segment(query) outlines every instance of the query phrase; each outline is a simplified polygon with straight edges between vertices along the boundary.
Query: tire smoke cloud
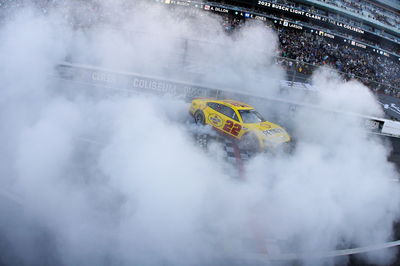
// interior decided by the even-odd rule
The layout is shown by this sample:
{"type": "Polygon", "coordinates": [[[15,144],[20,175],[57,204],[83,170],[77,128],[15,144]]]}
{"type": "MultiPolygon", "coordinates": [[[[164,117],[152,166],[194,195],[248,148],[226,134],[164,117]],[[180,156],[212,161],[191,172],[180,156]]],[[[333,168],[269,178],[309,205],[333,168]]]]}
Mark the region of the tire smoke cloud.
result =
{"type": "MultiPolygon", "coordinates": [[[[52,79],[55,65],[65,60],[75,63],[215,86],[262,96],[277,95],[284,73],[273,61],[277,46],[277,38],[272,31],[261,24],[249,23],[232,35],[227,35],[220,26],[220,18],[209,14],[170,9],[140,1],[62,1],[55,6],[47,7],[45,14],[32,5],[15,10],[5,16],[0,28],[0,120],[0,137],[4,141],[0,153],[0,183],[4,191],[11,192],[19,200],[9,200],[2,191],[0,230],[0,262],[6,265],[215,265],[255,264],[242,260],[250,254],[262,254],[318,252],[385,242],[392,238],[392,223],[399,218],[399,187],[391,180],[399,177],[393,166],[387,162],[390,147],[364,130],[359,117],[297,109],[291,120],[297,146],[293,154],[260,154],[245,164],[246,180],[238,180],[231,177],[231,164],[225,162],[217,144],[207,153],[195,145],[187,123],[187,103],[173,98],[142,95],[110,95],[106,97],[79,92],[87,87],[81,84],[68,84],[52,79]]],[[[326,70],[314,74],[314,84],[321,89],[315,102],[324,108],[379,116],[381,111],[369,89],[356,82],[344,82],[326,70]]],[[[388,264],[394,255],[391,250],[367,255],[365,259],[373,263],[388,264]]],[[[306,261],[304,265],[333,265],[335,261],[306,261]]]]}

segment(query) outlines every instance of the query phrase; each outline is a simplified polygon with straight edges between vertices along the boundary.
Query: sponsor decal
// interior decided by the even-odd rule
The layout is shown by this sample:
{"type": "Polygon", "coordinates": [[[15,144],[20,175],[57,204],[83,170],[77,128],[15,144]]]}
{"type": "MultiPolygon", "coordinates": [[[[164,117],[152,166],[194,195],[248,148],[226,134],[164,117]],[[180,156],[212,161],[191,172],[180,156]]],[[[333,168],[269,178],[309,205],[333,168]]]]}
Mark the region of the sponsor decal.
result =
{"type": "Polygon", "coordinates": [[[372,120],[365,120],[365,127],[370,130],[379,130],[380,123],[378,122],[380,121],[372,120]]]}
{"type": "Polygon", "coordinates": [[[338,27],[344,28],[351,31],[362,34],[364,34],[364,30],[361,29],[347,24],[342,23],[326,17],[323,17],[317,14],[304,11],[298,9],[283,5],[274,3],[267,1],[260,0],[256,3],[259,5],[271,9],[281,10],[280,11],[294,14],[309,18],[320,21],[328,22],[338,27]]]}
{"type": "Polygon", "coordinates": [[[216,114],[210,114],[208,118],[211,124],[216,127],[221,127],[223,123],[223,122],[220,116],[216,114]]]}
{"type": "Polygon", "coordinates": [[[364,128],[368,130],[369,131],[380,133],[381,133],[383,127],[384,121],[381,121],[373,119],[365,119],[363,123],[364,128]]]}
{"type": "Polygon", "coordinates": [[[262,123],[261,126],[262,127],[266,129],[270,129],[271,127],[271,125],[267,123],[262,123]]]}

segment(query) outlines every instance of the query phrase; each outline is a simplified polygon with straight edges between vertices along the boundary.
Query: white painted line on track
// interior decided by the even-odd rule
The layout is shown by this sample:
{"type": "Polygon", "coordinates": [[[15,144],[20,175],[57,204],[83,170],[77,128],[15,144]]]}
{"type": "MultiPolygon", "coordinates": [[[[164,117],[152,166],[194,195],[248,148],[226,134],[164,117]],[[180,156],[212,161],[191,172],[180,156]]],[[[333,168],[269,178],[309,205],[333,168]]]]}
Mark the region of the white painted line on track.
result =
{"type": "Polygon", "coordinates": [[[364,247],[348,249],[322,252],[308,253],[292,253],[268,255],[260,254],[248,255],[244,257],[236,258],[241,259],[251,260],[255,262],[263,262],[267,263],[273,261],[285,261],[296,260],[319,259],[323,259],[335,257],[353,255],[382,250],[384,249],[396,247],[400,246],[400,240],[389,242],[364,247]]]}

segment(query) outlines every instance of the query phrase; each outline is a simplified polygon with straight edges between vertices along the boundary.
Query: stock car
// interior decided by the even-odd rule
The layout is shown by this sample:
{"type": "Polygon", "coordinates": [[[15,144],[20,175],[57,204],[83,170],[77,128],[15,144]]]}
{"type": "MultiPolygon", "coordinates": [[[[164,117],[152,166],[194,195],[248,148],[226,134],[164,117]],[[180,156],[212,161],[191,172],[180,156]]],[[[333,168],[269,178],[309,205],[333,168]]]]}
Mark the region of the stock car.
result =
{"type": "Polygon", "coordinates": [[[271,122],[267,121],[250,105],[234,100],[218,100],[210,98],[196,98],[192,100],[189,111],[197,124],[209,125],[216,130],[224,134],[237,140],[239,148],[248,150],[259,151],[264,151],[269,148],[273,148],[285,143],[289,143],[292,139],[284,128],[271,122]]]}

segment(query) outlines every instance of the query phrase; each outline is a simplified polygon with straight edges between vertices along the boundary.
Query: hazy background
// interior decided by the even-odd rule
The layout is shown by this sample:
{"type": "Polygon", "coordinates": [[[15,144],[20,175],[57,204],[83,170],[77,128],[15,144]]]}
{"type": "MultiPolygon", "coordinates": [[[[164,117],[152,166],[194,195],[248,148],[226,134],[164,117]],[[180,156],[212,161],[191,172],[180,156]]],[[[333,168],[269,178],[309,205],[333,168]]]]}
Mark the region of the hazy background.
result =
{"type": "MultiPolygon", "coordinates": [[[[250,23],[233,35],[227,36],[220,25],[220,18],[205,13],[173,11],[147,1],[94,1],[65,1],[52,8],[38,9],[29,4],[5,11],[0,29],[0,137],[2,141],[0,152],[0,181],[3,198],[0,202],[0,264],[9,265],[231,265],[234,261],[250,254],[266,252],[273,255],[279,249],[284,253],[314,252],[381,243],[392,239],[392,222],[399,216],[399,197],[398,184],[390,181],[398,175],[386,158],[390,150],[378,139],[366,133],[357,118],[296,109],[291,127],[298,142],[294,154],[259,155],[245,165],[245,181],[235,179],[230,175],[232,166],[224,161],[221,148],[215,145],[208,154],[195,145],[187,125],[181,122],[187,118],[187,103],[170,98],[141,95],[100,97],[78,93],[82,85],[67,85],[49,78],[58,63],[67,60],[77,63],[196,82],[264,96],[279,95],[278,81],[285,75],[272,61],[277,49],[277,36],[262,24],[250,23]],[[187,38],[195,41],[188,49],[186,65],[193,65],[191,74],[182,73],[181,63],[182,43],[187,38]],[[66,88],[75,92],[65,94],[66,88]]],[[[318,104],[326,108],[376,115],[382,115],[379,106],[367,88],[354,81],[346,83],[326,70],[315,74],[314,83],[322,91],[316,98],[318,104]]],[[[367,256],[368,261],[386,264],[393,254],[389,250],[367,256]]],[[[304,261],[304,265],[331,265],[333,261],[304,261]]]]}

